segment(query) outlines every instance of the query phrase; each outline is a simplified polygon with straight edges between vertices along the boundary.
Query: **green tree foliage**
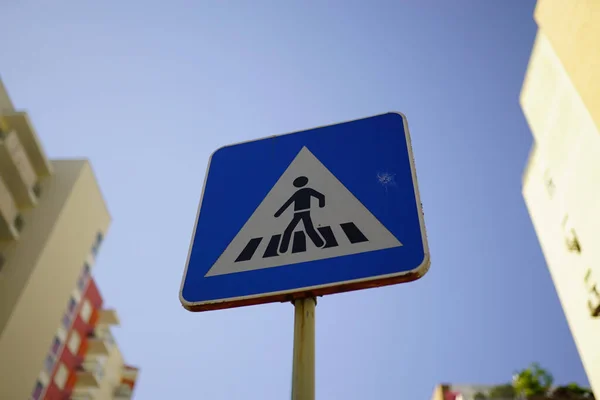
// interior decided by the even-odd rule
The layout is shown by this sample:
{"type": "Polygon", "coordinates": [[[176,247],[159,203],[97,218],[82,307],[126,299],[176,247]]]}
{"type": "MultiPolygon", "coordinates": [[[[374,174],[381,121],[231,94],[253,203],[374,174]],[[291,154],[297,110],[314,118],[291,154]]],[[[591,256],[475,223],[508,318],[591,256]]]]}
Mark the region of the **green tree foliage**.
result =
{"type": "Polygon", "coordinates": [[[474,400],[483,400],[487,399],[486,395],[480,392],[479,392],[474,395],[474,400]]]}
{"type": "Polygon", "coordinates": [[[548,371],[540,367],[538,363],[533,363],[527,368],[517,373],[513,380],[513,384],[516,394],[521,395],[528,399],[539,398],[545,397],[553,383],[553,377],[548,371]]]}
{"type": "Polygon", "coordinates": [[[490,391],[488,395],[488,399],[512,399],[515,395],[515,390],[511,384],[503,384],[505,385],[494,386],[490,391]]]}
{"type": "Polygon", "coordinates": [[[559,386],[552,389],[553,378],[551,374],[537,363],[533,363],[527,368],[519,372],[514,375],[512,384],[506,384],[493,387],[486,396],[480,393],[475,396],[475,399],[486,399],[493,400],[497,399],[508,400],[512,399],[527,400],[595,400],[594,394],[590,389],[581,387],[575,383],[564,386],[559,386]]]}
{"type": "Polygon", "coordinates": [[[575,383],[572,383],[565,386],[560,386],[553,389],[551,394],[551,398],[557,400],[594,400],[595,398],[593,392],[589,389],[581,387],[575,383]]]}

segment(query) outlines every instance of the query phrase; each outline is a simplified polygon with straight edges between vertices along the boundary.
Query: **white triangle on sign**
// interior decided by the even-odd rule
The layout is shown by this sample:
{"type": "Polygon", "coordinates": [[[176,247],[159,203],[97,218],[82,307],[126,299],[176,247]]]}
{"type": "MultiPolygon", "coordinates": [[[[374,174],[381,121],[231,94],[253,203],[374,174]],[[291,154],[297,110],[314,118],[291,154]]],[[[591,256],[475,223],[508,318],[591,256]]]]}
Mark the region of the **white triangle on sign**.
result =
{"type": "Polygon", "coordinates": [[[303,147],[267,195],[207,273],[207,277],[275,267],[367,252],[402,246],[400,242],[307,148],[303,147]],[[288,249],[282,248],[281,243],[284,239],[286,228],[290,232],[288,249]],[[289,206],[276,218],[275,215],[287,202],[289,206]],[[320,208],[319,193],[324,197],[324,206],[320,208]],[[306,226],[311,220],[314,230],[306,226]],[[291,228],[290,223],[297,221],[291,228]]]}

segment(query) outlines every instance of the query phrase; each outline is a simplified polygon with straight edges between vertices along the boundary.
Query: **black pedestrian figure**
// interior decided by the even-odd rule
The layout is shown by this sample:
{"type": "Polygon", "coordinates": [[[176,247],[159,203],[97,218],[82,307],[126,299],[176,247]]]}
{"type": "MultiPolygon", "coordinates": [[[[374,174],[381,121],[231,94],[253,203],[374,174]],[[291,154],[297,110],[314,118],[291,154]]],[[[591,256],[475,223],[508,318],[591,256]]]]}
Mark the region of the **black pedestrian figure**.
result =
{"type": "Polygon", "coordinates": [[[307,234],[315,245],[320,248],[324,246],[325,243],[314,227],[310,216],[311,196],[318,199],[320,208],[325,207],[325,196],[312,188],[302,188],[307,185],[308,181],[308,177],[300,176],[293,181],[294,186],[301,189],[297,190],[273,216],[277,218],[294,202],[294,215],[292,220],[284,232],[282,240],[279,249],[279,253],[285,253],[288,249],[292,233],[300,221],[302,221],[307,234]]]}

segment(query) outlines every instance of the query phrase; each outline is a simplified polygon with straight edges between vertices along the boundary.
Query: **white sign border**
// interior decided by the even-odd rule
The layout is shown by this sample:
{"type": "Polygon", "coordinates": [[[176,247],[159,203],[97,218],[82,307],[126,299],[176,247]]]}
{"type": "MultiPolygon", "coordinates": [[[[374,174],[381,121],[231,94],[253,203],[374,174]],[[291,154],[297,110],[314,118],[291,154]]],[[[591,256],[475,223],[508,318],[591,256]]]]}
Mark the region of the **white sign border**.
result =
{"type": "Polygon", "coordinates": [[[190,311],[206,311],[269,303],[290,301],[299,298],[331,294],[414,281],[419,279],[428,272],[430,265],[430,256],[423,211],[420,196],[413,152],[406,115],[400,112],[389,112],[368,117],[358,118],[353,120],[331,124],[303,130],[230,144],[218,148],[210,155],[196,216],[194,227],[190,242],[185,268],[180,287],[179,296],[180,301],[184,308],[190,311]],[[327,127],[382,116],[388,114],[397,114],[402,118],[406,141],[419,221],[424,253],[424,258],[420,265],[412,270],[345,281],[300,288],[251,295],[194,302],[187,301],[183,296],[183,290],[186,279],[197,227],[209,170],[214,154],[224,148],[238,145],[327,127]]]}

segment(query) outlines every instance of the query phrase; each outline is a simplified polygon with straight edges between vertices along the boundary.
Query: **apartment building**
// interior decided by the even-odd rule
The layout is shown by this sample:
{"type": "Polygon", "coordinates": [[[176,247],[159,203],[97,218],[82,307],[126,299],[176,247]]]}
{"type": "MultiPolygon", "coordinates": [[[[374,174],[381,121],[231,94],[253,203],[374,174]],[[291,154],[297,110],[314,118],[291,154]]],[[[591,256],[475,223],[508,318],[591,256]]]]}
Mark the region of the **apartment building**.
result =
{"type": "Polygon", "coordinates": [[[561,0],[538,0],[534,16],[539,28],[521,93],[521,104],[534,138],[534,143],[523,178],[523,194],[561,303],[595,396],[600,398],[600,250],[598,243],[600,234],[600,2],[596,0],[565,1],[561,0]]]}
{"type": "Polygon", "coordinates": [[[467,385],[445,384],[440,384],[435,387],[432,396],[431,400],[483,400],[487,399],[500,400],[516,400],[514,395],[510,394],[506,396],[496,397],[491,398],[489,396],[494,386],[486,385],[467,385]]]}
{"type": "Polygon", "coordinates": [[[88,160],[48,160],[27,113],[16,109],[0,80],[0,399],[87,399],[91,400],[130,399],[137,375],[138,369],[125,365],[109,329],[119,322],[115,310],[103,310],[101,297],[92,276],[95,258],[110,223],[110,216],[88,160]]]}
{"type": "Polygon", "coordinates": [[[32,389],[31,399],[114,400],[131,400],[139,369],[125,364],[121,353],[109,328],[119,324],[119,318],[115,310],[102,309],[103,300],[91,274],[90,258],[84,263],[81,274],[65,308],[65,312],[48,349],[44,364],[32,389]]]}

